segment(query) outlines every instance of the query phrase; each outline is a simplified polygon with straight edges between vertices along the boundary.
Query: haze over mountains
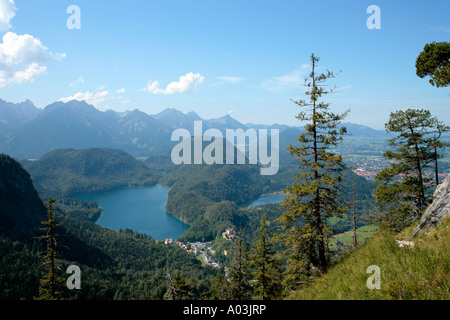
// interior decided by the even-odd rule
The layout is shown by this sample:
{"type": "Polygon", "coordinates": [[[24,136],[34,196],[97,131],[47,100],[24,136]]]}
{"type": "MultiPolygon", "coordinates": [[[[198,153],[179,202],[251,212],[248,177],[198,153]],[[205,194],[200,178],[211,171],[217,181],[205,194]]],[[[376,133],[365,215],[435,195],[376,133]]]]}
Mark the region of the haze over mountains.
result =
{"type": "MultiPolygon", "coordinates": [[[[170,151],[175,143],[170,140],[173,129],[184,128],[193,133],[193,123],[197,120],[203,120],[203,130],[214,128],[221,130],[224,134],[225,129],[271,129],[275,128],[280,130],[280,145],[283,146],[283,141],[293,142],[298,135],[300,127],[292,127],[285,125],[243,124],[228,115],[215,119],[203,119],[193,111],[186,114],[170,107],[155,115],[150,115],[136,109],[132,111],[118,112],[110,110],[103,112],[83,101],[55,102],[42,109],[36,108],[30,100],[15,104],[0,99],[0,152],[11,155],[16,158],[37,159],[52,150],[67,148],[79,149],[97,147],[106,147],[124,150],[136,157],[147,157],[166,153],[170,151]]],[[[386,138],[386,132],[360,125],[345,123],[350,136],[370,138],[386,138]]]]}

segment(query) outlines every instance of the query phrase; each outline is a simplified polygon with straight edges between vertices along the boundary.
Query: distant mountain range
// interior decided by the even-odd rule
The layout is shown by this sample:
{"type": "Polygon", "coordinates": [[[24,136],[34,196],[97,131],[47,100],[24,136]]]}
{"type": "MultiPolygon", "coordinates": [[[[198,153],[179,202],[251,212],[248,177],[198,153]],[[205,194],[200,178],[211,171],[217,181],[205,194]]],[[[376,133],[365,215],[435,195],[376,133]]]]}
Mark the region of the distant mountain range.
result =
{"type": "MultiPolygon", "coordinates": [[[[70,148],[78,149],[98,147],[104,147],[124,150],[136,157],[146,157],[168,153],[175,143],[170,138],[173,131],[178,128],[184,128],[193,134],[193,125],[195,120],[203,120],[203,130],[210,128],[216,128],[225,133],[225,129],[280,129],[280,145],[294,141],[302,128],[282,125],[243,124],[228,115],[214,119],[203,119],[193,111],[186,114],[173,108],[168,108],[157,114],[151,115],[138,110],[122,112],[117,112],[110,110],[103,112],[83,101],[55,102],[42,109],[36,108],[30,100],[15,104],[0,99],[0,153],[4,153],[16,158],[29,159],[37,159],[52,150],[70,148]]],[[[350,136],[370,138],[386,138],[386,132],[361,125],[345,123],[350,136]]]]}
{"type": "Polygon", "coordinates": [[[8,135],[17,130],[28,122],[35,118],[41,110],[35,107],[31,101],[27,100],[21,103],[14,104],[0,99],[0,144],[5,141],[8,135]]]}

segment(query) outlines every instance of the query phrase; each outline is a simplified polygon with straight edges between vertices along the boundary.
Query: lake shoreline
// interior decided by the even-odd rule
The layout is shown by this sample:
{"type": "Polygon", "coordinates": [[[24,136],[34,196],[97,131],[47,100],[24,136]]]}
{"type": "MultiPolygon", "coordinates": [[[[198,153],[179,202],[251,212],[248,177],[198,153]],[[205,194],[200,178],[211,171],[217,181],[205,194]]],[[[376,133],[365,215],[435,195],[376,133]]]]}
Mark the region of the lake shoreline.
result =
{"type": "Polygon", "coordinates": [[[244,206],[245,208],[249,208],[258,206],[268,204],[280,203],[285,194],[285,193],[281,191],[279,192],[275,192],[261,195],[256,199],[249,203],[244,206]]]}
{"type": "Polygon", "coordinates": [[[277,191],[275,192],[263,194],[258,198],[262,197],[274,195],[286,195],[288,194],[283,191],[277,191]]]}
{"type": "Polygon", "coordinates": [[[115,230],[124,229],[128,228],[140,233],[146,234],[157,240],[164,240],[168,238],[176,239],[182,236],[185,231],[191,226],[166,210],[166,206],[168,199],[169,187],[157,184],[150,186],[134,186],[122,187],[112,190],[91,193],[79,194],[72,198],[76,199],[96,202],[101,211],[100,215],[95,222],[99,226],[115,230]]]}

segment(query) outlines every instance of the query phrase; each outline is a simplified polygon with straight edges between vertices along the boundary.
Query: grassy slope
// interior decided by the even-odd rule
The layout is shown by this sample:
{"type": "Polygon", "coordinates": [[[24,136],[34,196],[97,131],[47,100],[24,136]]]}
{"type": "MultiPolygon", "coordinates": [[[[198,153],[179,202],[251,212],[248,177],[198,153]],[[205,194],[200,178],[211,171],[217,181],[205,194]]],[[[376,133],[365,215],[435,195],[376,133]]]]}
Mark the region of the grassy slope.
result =
{"type": "Polygon", "coordinates": [[[423,231],[416,238],[411,239],[412,227],[395,236],[387,233],[379,232],[364,245],[358,248],[329,270],[325,276],[309,287],[299,290],[292,294],[288,299],[325,300],[335,300],[350,299],[363,300],[368,299],[375,300],[406,299],[435,300],[450,299],[450,217],[439,224],[436,229],[423,231]],[[371,274],[366,273],[367,267],[371,265],[378,265],[381,270],[381,288],[371,290],[367,288],[366,281],[371,274]],[[401,247],[397,246],[395,239],[402,240],[411,240],[415,242],[415,248],[401,247]]]}
{"type": "MultiPolygon", "coordinates": [[[[363,226],[356,229],[357,237],[357,243],[359,244],[363,244],[375,234],[378,228],[379,227],[372,225],[365,225],[367,226],[363,226]]],[[[333,236],[330,240],[330,247],[333,248],[336,244],[337,240],[342,243],[350,245],[353,243],[353,230],[349,230],[351,231],[344,232],[333,236]]]]}

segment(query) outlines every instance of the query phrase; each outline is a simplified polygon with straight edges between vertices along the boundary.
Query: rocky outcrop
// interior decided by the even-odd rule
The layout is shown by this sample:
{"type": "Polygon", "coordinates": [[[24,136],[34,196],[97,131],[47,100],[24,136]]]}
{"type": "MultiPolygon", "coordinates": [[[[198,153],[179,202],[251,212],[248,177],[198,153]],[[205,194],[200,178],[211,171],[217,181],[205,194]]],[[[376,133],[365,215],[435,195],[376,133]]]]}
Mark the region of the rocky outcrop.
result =
{"type": "Polygon", "coordinates": [[[395,239],[396,243],[399,247],[406,247],[413,248],[415,247],[415,243],[411,241],[409,241],[399,240],[395,239]]]}
{"type": "Polygon", "coordinates": [[[448,175],[446,179],[437,187],[434,194],[433,201],[423,214],[420,223],[413,232],[413,236],[417,235],[418,233],[427,228],[434,227],[446,217],[450,215],[450,175],[448,175]]]}

